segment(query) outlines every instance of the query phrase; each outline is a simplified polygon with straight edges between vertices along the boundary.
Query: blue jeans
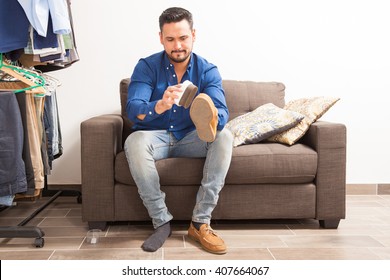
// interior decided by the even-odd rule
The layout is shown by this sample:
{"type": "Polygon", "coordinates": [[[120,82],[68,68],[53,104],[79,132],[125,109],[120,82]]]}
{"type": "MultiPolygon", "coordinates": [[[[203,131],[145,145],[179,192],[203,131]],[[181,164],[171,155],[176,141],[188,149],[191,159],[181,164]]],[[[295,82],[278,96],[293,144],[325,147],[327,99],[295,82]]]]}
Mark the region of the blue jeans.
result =
{"type": "Polygon", "coordinates": [[[203,172],[203,178],[196,199],[196,204],[193,211],[192,221],[202,223],[210,223],[211,214],[217,204],[219,193],[224,185],[225,179],[230,165],[233,145],[233,137],[231,133],[227,128],[217,132],[216,141],[209,143],[205,142],[199,139],[196,130],[189,133],[181,140],[177,141],[173,134],[165,130],[149,131],[138,131],[134,132],[126,139],[124,147],[131,174],[137,186],[141,198],[152,220],[155,229],[174,218],[169,212],[165,203],[165,193],[161,191],[159,181],[159,176],[155,165],[155,161],[167,158],[176,158],[180,157],[197,158],[206,157],[203,172]]]}

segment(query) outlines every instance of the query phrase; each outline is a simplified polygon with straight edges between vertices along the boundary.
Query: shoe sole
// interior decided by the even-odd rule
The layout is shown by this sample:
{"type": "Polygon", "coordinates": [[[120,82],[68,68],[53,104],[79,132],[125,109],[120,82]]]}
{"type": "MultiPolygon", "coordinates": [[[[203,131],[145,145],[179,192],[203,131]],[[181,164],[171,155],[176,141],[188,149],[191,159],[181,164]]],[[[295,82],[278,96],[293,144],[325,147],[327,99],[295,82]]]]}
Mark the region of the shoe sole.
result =
{"type": "Polygon", "coordinates": [[[210,124],[214,117],[214,112],[213,108],[215,108],[213,103],[211,99],[207,95],[203,96],[197,95],[199,96],[193,100],[190,110],[190,116],[196,128],[198,135],[200,139],[206,142],[213,142],[216,136],[216,132],[210,124]]]}
{"type": "Polygon", "coordinates": [[[188,109],[190,106],[199,88],[194,85],[188,85],[183,94],[179,102],[179,105],[185,107],[183,108],[188,109]]]}
{"type": "Polygon", "coordinates": [[[206,251],[210,253],[216,254],[220,255],[228,253],[227,252],[226,250],[220,251],[213,251],[209,249],[202,244],[199,239],[194,236],[188,234],[188,237],[194,241],[200,244],[202,248],[206,251]]]}

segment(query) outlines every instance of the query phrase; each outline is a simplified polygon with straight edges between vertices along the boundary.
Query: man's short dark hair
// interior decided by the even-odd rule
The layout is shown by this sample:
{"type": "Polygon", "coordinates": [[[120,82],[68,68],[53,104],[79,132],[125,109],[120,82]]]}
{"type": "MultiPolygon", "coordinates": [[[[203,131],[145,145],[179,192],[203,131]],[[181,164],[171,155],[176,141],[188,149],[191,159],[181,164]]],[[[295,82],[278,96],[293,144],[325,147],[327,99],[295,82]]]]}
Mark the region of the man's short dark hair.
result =
{"type": "Polygon", "coordinates": [[[167,9],[160,15],[159,20],[160,31],[162,31],[163,25],[167,23],[178,22],[182,21],[184,19],[188,21],[191,31],[193,28],[193,21],[192,14],[187,10],[183,8],[177,7],[172,7],[167,9]]]}

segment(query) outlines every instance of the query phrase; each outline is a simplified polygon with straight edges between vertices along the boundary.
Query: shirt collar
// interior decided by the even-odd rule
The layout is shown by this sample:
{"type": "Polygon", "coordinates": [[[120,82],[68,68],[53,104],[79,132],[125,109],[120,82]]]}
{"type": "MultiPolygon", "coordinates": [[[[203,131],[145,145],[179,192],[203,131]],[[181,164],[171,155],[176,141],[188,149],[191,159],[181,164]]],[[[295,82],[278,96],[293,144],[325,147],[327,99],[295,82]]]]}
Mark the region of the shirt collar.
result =
{"type": "MultiPolygon", "coordinates": [[[[163,58],[163,62],[164,68],[168,70],[169,68],[173,67],[173,64],[171,64],[167,55],[165,51],[163,51],[164,55],[163,58]]],[[[190,59],[189,63],[187,67],[187,71],[189,71],[191,68],[193,64],[193,53],[192,51],[190,55],[190,59]]]]}

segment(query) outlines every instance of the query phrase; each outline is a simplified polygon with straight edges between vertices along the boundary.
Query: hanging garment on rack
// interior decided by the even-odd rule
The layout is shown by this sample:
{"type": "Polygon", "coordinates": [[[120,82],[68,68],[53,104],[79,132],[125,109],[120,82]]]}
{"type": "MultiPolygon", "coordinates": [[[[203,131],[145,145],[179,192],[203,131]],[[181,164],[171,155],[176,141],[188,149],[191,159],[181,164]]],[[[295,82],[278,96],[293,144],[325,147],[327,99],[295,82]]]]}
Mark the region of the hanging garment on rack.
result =
{"type": "MultiPolygon", "coordinates": [[[[27,189],[24,193],[29,196],[34,195],[35,191],[35,187],[34,172],[32,164],[29,144],[29,140],[27,125],[27,120],[26,97],[26,92],[20,92],[15,94],[18,104],[21,116],[22,123],[23,129],[23,146],[22,157],[25,167],[25,171],[27,183],[27,189]]],[[[24,83],[18,82],[12,82],[0,82],[0,88],[7,88],[13,90],[19,89],[25,87],[24,83]]]]}
{"type": "Polygon", "coordinates": [[[54,96],[53,101],[52,99],[53,120],[52,120],[54,128],[54,132],[52,140],[53,146],[53,158],[56,159],[60,157],[63,153],[62,138],[60,122],[60,118],[59,113],[57,99],[57,93],[55,93],[54,96]]]}
{"type": "Polygon", "coordinates": [[[48,37],[44,37],[37,35],[35,31],[31,28],[30,35],[30,40],[28,46],[24,50],[24,54],[33,54],[34,56],[32,57],[34,61],[39,63],[44,62],[51,63],[55,63],[55,61],[62,62],[66,60],[66,48],[64,40],[64,35],[57,35],[53,33],[51,29],[49,29],[48,37]]]}
{"type": "Polygon", "coordinates": [[[7,53],[15,50],[22,49],[26,47],[29,39],[29,22],[25,15],[24,10],[16,0],[1,0],[0,3],[0,53],[7,53]]]}
{"type": "Polygon", "coordinates": [[[49,96],[48,94],[45,98],[44,115],[44,123],[46,132],[47,142],[47,154],[49,162],[50,169],[52,169],[52,162],[61,156],[63,152],[61,132],[59,118],[58,108],[57,103],[56,92],[54,89],[49,96]]]}
{"type": "Polygon", "coordinates": [[[0,206],[12,206],[13,204],[13,202],[15,195],[8,195],[6,196],[0,196],[0,206]]]}
{"type": "Polygon", "coordinates": [[[45,186],[45,175],[49,175],[51,172],[53,160],[62,155],[62,144],[56,96],[56,90],[60,83],[58,80],[46,74],[40,74],[32,70],[10,65],[8,61],[0,61],[0,90],[3,85],[7,89],[13,89],[16,94],[22,118],[24,133],[23,158],[25,165],[25,171],[28,184],[27,191],[22,194],[18,193],[15,195],[17,199],[24,197],[37,197],[45,186]],[[30,89],[28,92],[21,92],[20,88],[30,89]]]}
{"type": "Polygon", "coordinates": [[[20,92],[15,95],[19,106],[23,128],[24,139],[23,140],[23,150],[22,157],[25,165],[25,169],[27,184],[27,189],[25,194],[29,196],[33,196],[35,192],[35,185],[34,172],[32,164],[31,157],[29,141],[29,135],[27,127],[27,117],[26,96],[26,92],[20,92]]]}
{"type": "Polygon", "coordinates": [[[45,72],[62,69],[69,66],[80,59],[77,52],[70,6],[70,1],[64,0],[0,0],[0,53],[4,53],[7,58],[13,61],[19,61],[26,67],[38,66],[40,71],[45,72]],[[33,20],[41,17],[45,18],[41,22],[40,18],[37,22],[33,20]],[[45,26],[44,31],[39,27],[40,25],[45,26]],[[32,21],[30,25],[29,19],[32,21]]]}
{"type": "Polygon", "coordinates": [[[41,149],[42,143],[42,131],[39,126],[39,119],[38,117],[42,109],[40,104],[36,104],[33,94],[26,94],[27,120],[27,127],[29,136],[28,140],[29,140],[30,151],[32,164],[34,172],[35,188],[37,190],[43,189],[44,185],[44,165],[43,165],[41,149]]]}
{"type": "Polygon", "coordinates": [[[51,170],[49,163],[48,157],[47,146],[47,141],[46,130],[44,124],[44,106],[46,97],[44,98],[38,97],[34,97],[35,106],[36,110],[36,114],[38,127],[39,136],[41,147],[40,152],[41,150],[41,156],[43,168],[44,175],[49,175],[51,170]]]}
{"type": "Polygon", "coordinates": [[[66,0],[18,0],[18,1],[24,10],[33,28],[37,31],[39,35],[46,37],[47,33],[48,23],[49,19],[49,15],[52,15],[53,21],[53,29],[55,34],[66,34],[70,33],[71,28],[69,18],[66,0]]]}
{"type": "MultiPolygon", "coordinates": [[[[22,193],[31,197],[35,197],[39,195],[44,186],[44,171],[42,151],[45,150],[43,139],[44,132],[43,125],[43,110],[45,91],[44,87],[46,83],[45,79],[36,72],[18,66],[10,65],[8,61],[3,61],[2,53],[0,56],[0,80],[9,81],[0,83],[8,86],[14,84],[12,93],[18,95],[16,103],[22,126],[22,159],[24,163],[24,171],[25,179],[28,183],[27,188],[23,191],[19,191],[15,193],[17,196],[22,193]]],[[[0,161],[3,165],[5,160],[0,161]]],[[[9,147],[9,151],[14,147],[9,147]]],[[[12,176],[12,172],[8,175],[12,176]]]]}
{"type": "Polygon", "coordinates": [[[14,92],[0,92],[0,132],[1,130],[0,139],[0,196],[4,196],[13,195],[17,193],[25,192],[27,189],[27,185],[24,162],[22,158],[23,144],[23,127],[19,107],[14,92]]]}
{"type": "Polygon", "coordinates": [[[49,18],[48,31],[46,36],[41,36],[36,30],[32,29],[31,28],[30,35],[32,32],[32,35],[31,39],[33,43],[32,44],[34,49],[54,48],[58,48],[58,37],[54,32],[53,30],[51,16],[49,16],[49,18]]]}

